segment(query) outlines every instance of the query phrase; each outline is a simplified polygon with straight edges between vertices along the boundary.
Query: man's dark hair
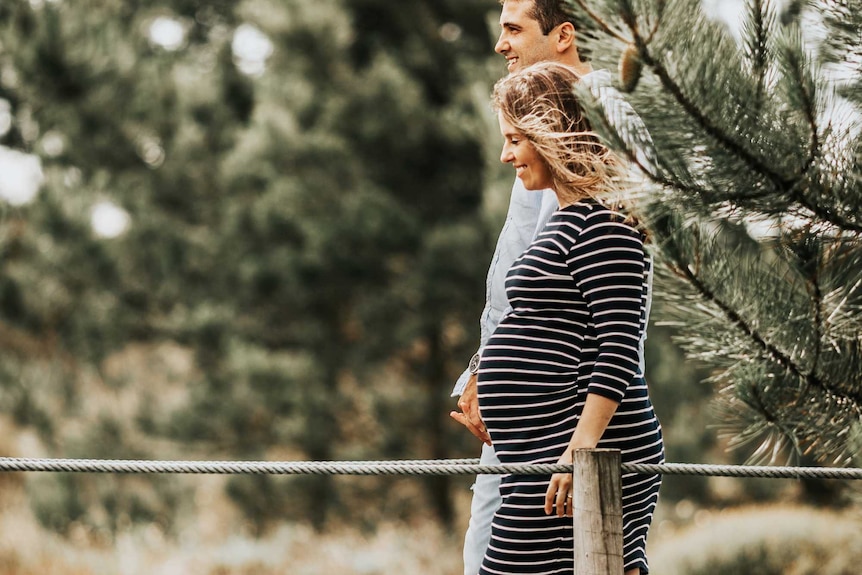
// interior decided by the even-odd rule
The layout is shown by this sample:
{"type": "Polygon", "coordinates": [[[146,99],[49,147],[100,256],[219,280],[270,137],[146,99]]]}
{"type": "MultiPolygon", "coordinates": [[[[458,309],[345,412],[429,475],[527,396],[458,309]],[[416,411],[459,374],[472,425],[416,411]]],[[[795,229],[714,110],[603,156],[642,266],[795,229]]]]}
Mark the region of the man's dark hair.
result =
{"type": "Polygon", "coordinates": [[[530,14],[539,24],[542,31],[545,35],[549,34],[552,29],[563,23],[568,21],[575,25],[570,13],[565,8],[565,0],[533,0],[533,7],[530,14]]]}

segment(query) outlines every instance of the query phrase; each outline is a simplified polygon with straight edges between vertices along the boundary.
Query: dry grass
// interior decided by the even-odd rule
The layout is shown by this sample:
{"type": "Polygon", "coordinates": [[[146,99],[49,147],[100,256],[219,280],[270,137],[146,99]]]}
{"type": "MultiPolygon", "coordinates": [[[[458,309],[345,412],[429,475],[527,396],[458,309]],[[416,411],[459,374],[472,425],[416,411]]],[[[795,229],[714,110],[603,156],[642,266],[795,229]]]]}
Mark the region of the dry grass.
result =
{"type": "Polygon", "coordinates": [[[651,548],[650,562],[653,572],[663,575],[738,575],[750,573],[760,575],[851,575],[859,572],[858,567],[862,559],[862,518],[858,510],[836,511],[789,505],[771,505],[712,511],[700,511],[690,526],[671,533],[663,533],[651,548]]]}
{"type": "Polygon", "coordinates": [[[0,529],[0,575],[253,575],[317,575],[326,574],[359,575],[382,575],[410,573],[433,575],[454,575],[460,573],[460,543],[430,523],[421,526],[393,525],[385,526],[366,536],[349,531],[319,535],[306,527],[285,525],[266,538],[256,539],[235,535],[221,541],[201,542],[195,534],[185,534],[175,541],[166,539],[155,527],[141,528],[121,534],[111,546],[76,543],[42,531],[26,521],[22,526],[20,513],[14,518],[4,513],[5,518],[0,529]]]}
{"type": "MultiPolygon", "coordinates": [[[[423,521],[416,524],[390,524],[379,527],[375,532],[364,534],[348,528],[319,535],[307,526],[284,524],[265,537],[256,538],[246,535],[240,515],[226,503],[221,493],[223,476],[200,476],[196,500],[202,510],[175,537],[168,537],[154,524],[129,528],[108,542],[81,526],[74,527],[66,538],[42,529],[31,511],[24,486],[24,474],[0,474],[0,575],[328,575],[392,575],[410,573],[429,575],[460,575],[463,530],[447,533],[433,521],[423,521]]],[[[466,492],[458,506],[464,514],[470,501],[466,492]]],[[[465,516],[458,522],[467,525],[465,516]]]]}
{"type": "MultiPolygon", "coordinates": [[[[110,542],[100,541],[82,528],[73,529],[66,539],[41,528],[30,510],[22,474],[0,474],[0,575],[330,575],[400,575],[406,573],[429,575],[461,575],[462,528],[448,534],[432,520],[408,524],[385,524],[372,533],[361,534],[350,526],[321,535],[302,525],[284,524],[265,537],[255,538],[244,533],[239,514],[211,503],[221,500],[221,477],[199,477],[201,490],[212,496],[198,499],[209,512],[199,514],[174,537],[167,537],[156,525],[137,526],[122,532],[110,542]]],[[[687,527],[675,528],[659,513],[656,520],[661,526],[651,534],[649,554],[654,574],[681,575],[756,573],[760,575],[845,575],[862,561],[861,519],[854,514],[787,506],[766,506],[718,511],[698,510],[687,527]]],[[[466,525],[469,492],[458,503],[458,525],[466,525]]]]}

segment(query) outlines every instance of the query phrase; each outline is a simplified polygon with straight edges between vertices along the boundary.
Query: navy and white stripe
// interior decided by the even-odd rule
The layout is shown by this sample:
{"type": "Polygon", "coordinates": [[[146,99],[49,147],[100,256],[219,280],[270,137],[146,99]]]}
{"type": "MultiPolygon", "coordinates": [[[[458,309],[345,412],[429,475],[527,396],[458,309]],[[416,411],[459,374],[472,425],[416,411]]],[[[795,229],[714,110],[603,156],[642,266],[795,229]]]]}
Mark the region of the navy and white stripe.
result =
{"type": "MultiPolygon", "coordinates": [[[[624,463],[661,463],[664,453],[660,426],[653,409],[642,371],[642,353],[650,302],[651,261],[644,249],[642,236],[624,221],[624,217],[593,201],[585,200],[558,210],[535,240],[510,269],[505,283],[511,308],[483,349],[478,388],[481,412],[501,463],[555,463],[567,447],[589,392],[618,401],[619,406],[598,446],[620,449],[624,463]]],[[[571,574],[573,569],[572,519],[545,515],[543,507],[549,476],[504,475],[501,486],[502,505],[493,519],[491,540],[480,574],[571,574]]],[[[658,497],[661,477],[627,474],[622,477],[625,570],[639,567],[642,573],[648,572],[645,554],[646,537],[658,497]]]]}

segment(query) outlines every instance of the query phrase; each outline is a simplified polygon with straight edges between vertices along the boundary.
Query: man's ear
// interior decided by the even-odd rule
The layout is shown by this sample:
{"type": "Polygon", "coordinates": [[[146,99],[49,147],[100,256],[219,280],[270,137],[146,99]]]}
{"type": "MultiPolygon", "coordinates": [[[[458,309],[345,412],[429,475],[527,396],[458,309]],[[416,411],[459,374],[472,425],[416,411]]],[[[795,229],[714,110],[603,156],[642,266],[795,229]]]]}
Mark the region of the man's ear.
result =
{"type": "Polygon", "coordinates": [[[557,53],[563,53],[569,51],[575,44],[576,35],[574,25],[570,22],[565,22],[558,26],[556,44],[557,53]]]}

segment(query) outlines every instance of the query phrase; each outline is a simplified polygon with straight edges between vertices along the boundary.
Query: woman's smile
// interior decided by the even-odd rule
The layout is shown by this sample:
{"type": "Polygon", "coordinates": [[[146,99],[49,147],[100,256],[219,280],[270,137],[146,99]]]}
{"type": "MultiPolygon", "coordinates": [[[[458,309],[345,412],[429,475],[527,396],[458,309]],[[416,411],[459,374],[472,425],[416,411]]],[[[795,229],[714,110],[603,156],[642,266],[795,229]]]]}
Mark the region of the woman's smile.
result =
{"type": "Polygon", "coordinates": [[[515,169],[517,176],[527,190],[542,190],[551,187],[552,179],[548,165],[538,152],[533,144],[506,119],[501,113],[499,119],[501,133],[505,139],[500,159],[504,163],[511,163],[515,169]]]}

